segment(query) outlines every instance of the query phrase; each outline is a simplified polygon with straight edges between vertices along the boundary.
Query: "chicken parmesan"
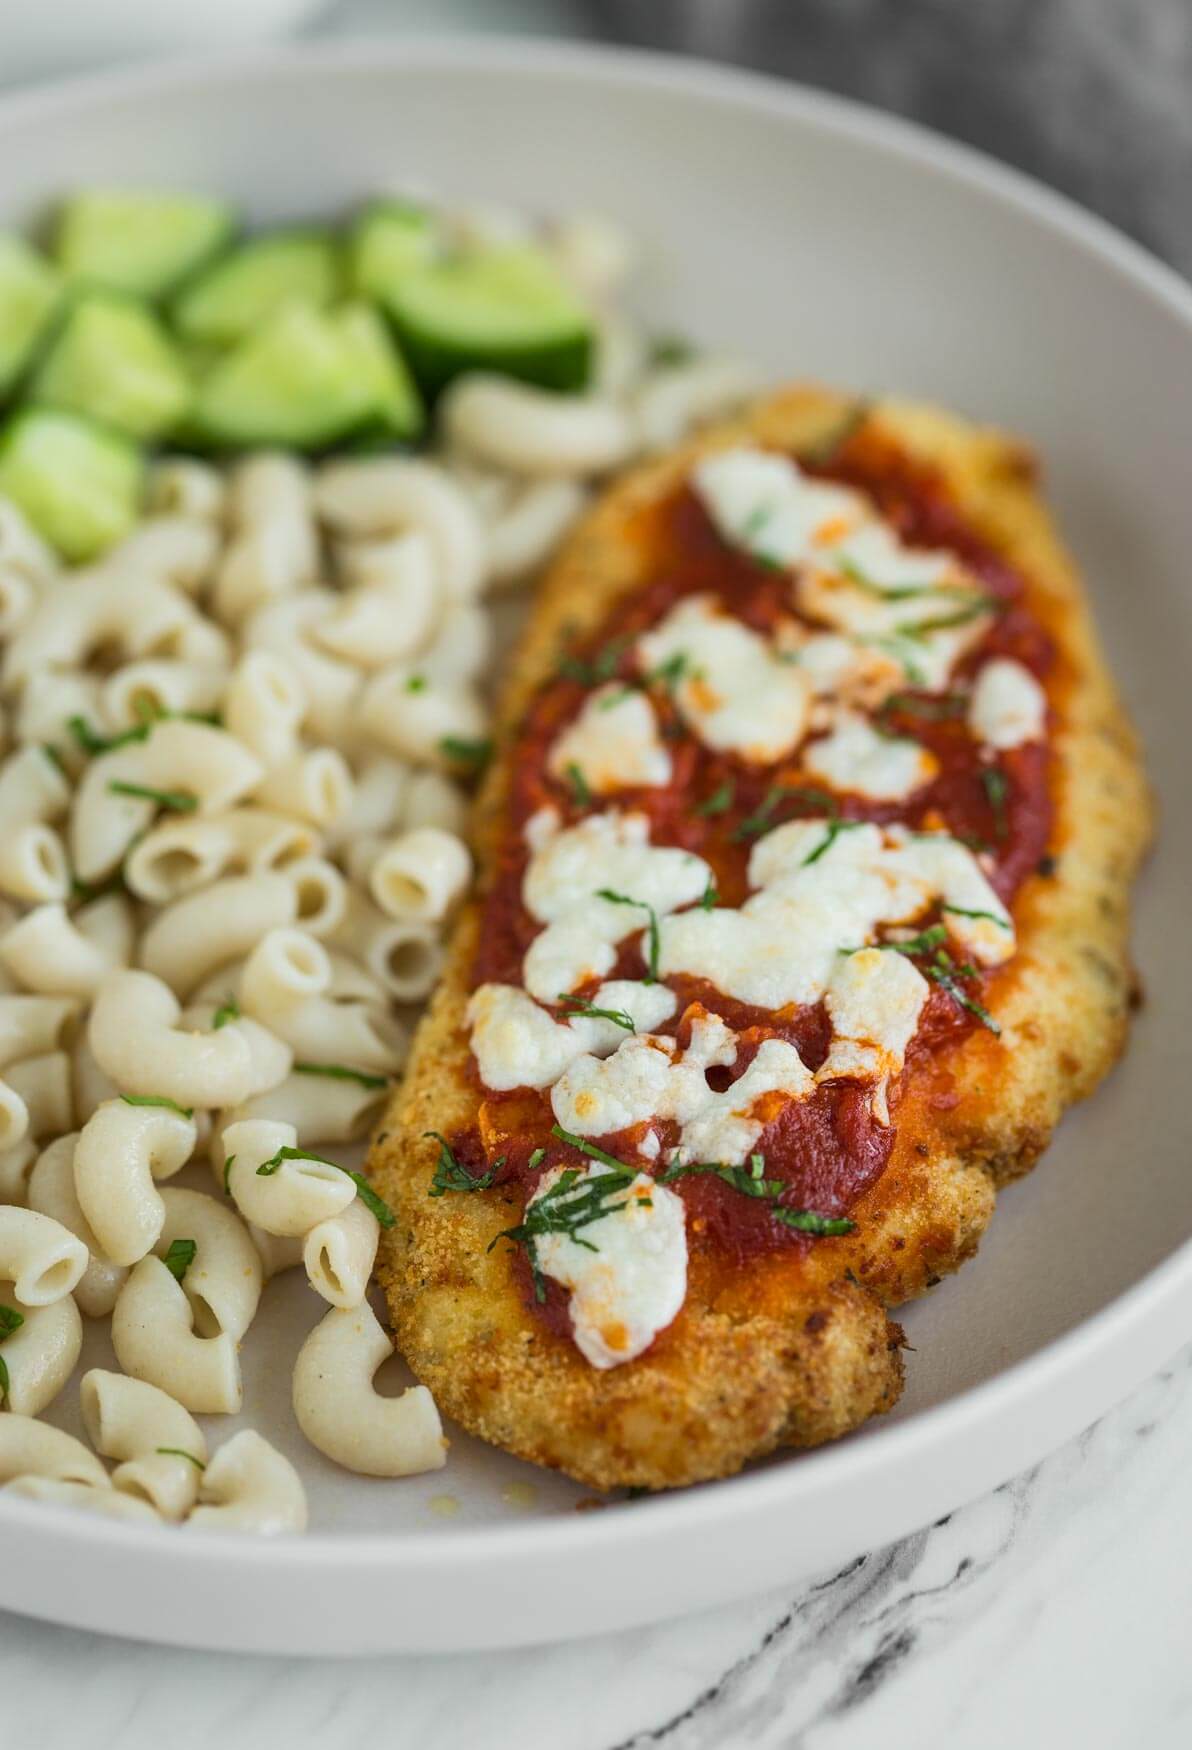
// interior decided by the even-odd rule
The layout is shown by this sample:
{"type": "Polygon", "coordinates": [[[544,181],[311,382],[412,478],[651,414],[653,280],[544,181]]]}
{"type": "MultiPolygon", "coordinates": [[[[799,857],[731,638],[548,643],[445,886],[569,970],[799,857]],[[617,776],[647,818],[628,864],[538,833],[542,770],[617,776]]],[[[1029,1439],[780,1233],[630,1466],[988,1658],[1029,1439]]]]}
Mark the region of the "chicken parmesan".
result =
{"type": "Polygon", "coordinates": [[[1128,895],[1150,829],[1146,783],[1072,567],[1056,540],[1021,446],[932,410],[795,389],[612,488],[552,568],[517,657],[475,823],[482,885],[460,921],[443,981],[373,1153],[373,1172],[397,1216],[380,1268],[400,1348],[449,1416],[487,1440],[594,1485],[662,1488],[726,1474],[782,1445],[810,1445],[841,1435],[895,1402],[902,1382],[901,1333],[887,1310],[926,1290],[975,1251],[1000,1184],[1031,1167],[1065,1108],[1090,1091],[1121,1050],[1129,1014],[1128,895]]]}

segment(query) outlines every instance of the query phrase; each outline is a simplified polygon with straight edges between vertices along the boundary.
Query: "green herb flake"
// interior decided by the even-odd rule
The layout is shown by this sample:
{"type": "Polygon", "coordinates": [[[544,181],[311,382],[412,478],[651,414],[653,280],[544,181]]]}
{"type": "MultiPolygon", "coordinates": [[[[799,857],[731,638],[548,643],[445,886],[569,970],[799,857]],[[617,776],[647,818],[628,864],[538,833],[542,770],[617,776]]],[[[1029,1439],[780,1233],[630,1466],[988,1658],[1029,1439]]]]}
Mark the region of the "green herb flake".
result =
{"type": "Polygon", "coordinates": [[[110,793],[152,802],[163,809],[174,812],[187,813],[196,811],[199,805],[199,798],[191,792],[158,789],[119,779],[111,779],[107,787],[110,793]]]}
{"type": "Polygon", "coordinates": [[[120,1097],[123,1102],[135,1107],[159,1108],[172,1111],[186,1119],[193,1118],[193,1108],[186,1108],[166,1096],[154,1095],[136,1095],[122,1094],[120,1097]]]}
{"type": "Polygon", "coordinates": [[[205,1471],[206,1465],[204,1461],[184,1449],[165,1446],[160,1446],[154,1449],[158,1455],[175,1456],[186,1460],[201,1472],[205,1471]]]}
{"type": "Polygon", "coordinates": [[[728,811],[732,806],[735,796],[735,782],[731,779],[725,779],[710,796],[696,806],[694,810],[696,815],[707,818],[719,815],[728,811]]]}
{"type": "Polygon", "coordinates": [[[819,861],[828,851],[842,832],[860,827],[864,822],[842,819],[838,817],[829,821],[825,836],[802,861],[802,866],[809,866],[819,861]]]}
{"type": "Polygon", "coordinates": [[[540,1146],[534,1149],[529,1158],[527,1165],[529,1170],[535,1170],[540,1164],[545,1157],[547,1152],[545,1148],[540,1146]]]}
{"type": "Polygon", "coordinates": [[[164,1256],[163,1262],[178,1283],[182,1282],[187,1272],[193,1263],[197,1252],[197,1242],[192,1238],[178,1238],[171,1242],[164,1256]]]}
{"type": "Polygon", "coordinates": [[[4,1304],[0,1304],[0,1341],[14,1334],[25,1322],[25,1315],[18,1310],[4,1304]]]}
{"type": "Polygon", "coordinates": [[[273,1176],[284,1162],[306,1160],[332,1167],[343,1173],[355,1183],[360,1200],[375,1217],[381,1226],[388,1229],[395,1225],[396,1216],[363,1175],[343,1166],[339,1163],[316,1155],[300,1148],[282,1147],[271,1157],[257,1166],[256,1170],[257,1176],[273,1176]]]}
{"type": "Polygon", "coordinates": [[[971,1014],[997,1038],[1001,1035],[1001,1026],[985,1007],[962,988],[961,980],[977,976],[976,968],[969,965],[957,965],[946,951],[941,950],[936,953],[934,962],[925,969],[927,976],[934,982],[961,1008],[971,1014]]]}
{"type": "Polygon", "coordinates": [[[710,879],[699,902],[702,910],[710,911],[719,905],[719,892],[714,880],[710,879]]]}
{"type": "Polygon", "coordinates": [[[651,339],[648,349],[648,364],[653,369],[669,369],[689,362],[697,356],[697,348],[691,340],[679,334],[661,334],[651,339]]]}
{"type": "Polygon", "coordinates": [[[215,1011],[212,1020],[212,1030],[219,1030],[229,1023],[239,1019],[241,1014],[239,1005],[234,995],[229,994],[215,1011]]]}
{"type": "Polygon", "coordinates": [[[225,1195],[230,1195],[230,1173],[236,1159],[236,1154],[226,1156],[223,1171],[223,1186],[225,1195]]]}
{"type": "Polygon", "coordinates": [[[1006,838],[1008,830],[1007,802],[1009,791],[1009,780],[1000,767],[990,766],[981,771],[981,783],[993,817],[995,839],[1000,842],[1006,838]]]}
{"type": "Polygon", "coordinates": [[[1004,930],[1009,931],[1013,929],[1013,924],[995,913],[988,910],[967,908],[943,902],[940,909],[945,913],[975,920],[989,921],[1004,930]]]}
{"type": "Polygon", "coordinates": [[[10,1388],[10,1378],[7,1365],[2,1356],[0,1356],[0,1408],[7,1400],[10,1388]]]}
{"type": "Polygon", "coordinates": [[[580,1017],[606,1019],[628,1032],[636,1032],[635,1021],[628,1011],[623,1009],[611,1009],[594,1006],[585,1000],[566,993],[561,993],[557,999],[560,1004],[568,1005],[568,1018],[580,1017]]]}
{"type": "Polygon", "coordinates": [[[405,691],[410,694],[418,694],[426,691],[428,684],[427,677],[419,673],[409,676],[405,684],[405,691]]]}
{"type": "Polygon", "coordinates": [[[783,805],[815,809],[834,821],[839,813],[838,803],[831,793],[814,786],[776,786],[769,790],[756,810],[741,821],[732,835],[733,842],[741,842],[752,837],[757,837],[779,824],[773,817],[776,810],[783,805]]]}
{"type": "Polygon", "coordinates": [[[581,1139],[555,1125],[552,1134],[613,1169],[594,1178],[583,1179],[578,1168],[565,1168],[551,1187],[528,1203],[521,1222],[497,1234],[487,1248],[490,1252],[500,1240],[524,1247],[530,1264],[536,1300],[540,1303],[545,1300],[545,1283],[537,1261],[536,1248],[537,1239],[549,1233],[563,1233],[577,1244],[596,1253],[599,1248],[583,1236],[583,1229],[626,1206],[626,1196],[639,1174],[581,1139]]]}
{"type": "Polygon", "coordinates": [[[493,750],[492,738],[472,739],[448,735],[440,738],[439,747],[446,757],[460,765],[468,767],[477,772],[481,771],[491,758],[493,750]]]}
{"type": "Polygon", "coordinates": [[[506,1157],[500,1157],[486,1173],[473,1176],[459,1163],[450,1145],[438,1131],[427,1131],[423,1136],[439,1141],[440,1150],[432,1183],[428,1190],[428,1196],[440,1197],[448,1193],[481,1191],[491,1188],[506,1157]]]}
{"type": "Polygon", "coordinates": [[[354,1083],[366,1089],[379,1090],[388,1086],[388,1077],[336,1064],[323,1064],[303,1061],[293,1063],[293,1073],[321,1077],[354,1083]]]}
{"type": "Polygon", "coordinates": [[[657,983],[660,949],[660,931],[657,910],[647,903],[609,889],[599,889],[596,895],[611,903],[634,906],[648,913],[647,937],[647,959],[648,975],[642,982],[657,983]]]}
{"type": "Polygon", "coordinates": [[[765,1156],[756,1152],[751,1155],[748,1168],[716,1162],[695,1162],[674,1165],[661,1175],[660,1182],[665,1185],[687,1176],[710,1174],[741,1195],[769,1203],[771,1216],[783,1225],[818,1236],[837,1236],[853,1232],[856,1224],[847,1218],[836,1218],[806,1209],[792,1209],[780,1203],[779,1199],[789,1188],[783,1180],[764,1177],[765,1156]]]}
{"type": "Polygon", "coordinates": [[[590,806],[593,799],[591,790],[580,766],[574,762],[569,762],[565,769],[568,780],[571,786],[574,802],[581,808],[590,806]]]}

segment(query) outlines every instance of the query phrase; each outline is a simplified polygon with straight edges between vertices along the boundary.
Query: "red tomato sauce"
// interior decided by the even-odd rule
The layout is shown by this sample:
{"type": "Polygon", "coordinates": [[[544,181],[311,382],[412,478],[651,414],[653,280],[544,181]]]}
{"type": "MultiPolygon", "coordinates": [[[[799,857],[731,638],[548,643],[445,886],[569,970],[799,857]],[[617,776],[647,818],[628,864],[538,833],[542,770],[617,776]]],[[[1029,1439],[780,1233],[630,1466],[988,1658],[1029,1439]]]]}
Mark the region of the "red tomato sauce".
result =
{"type": "MultiPolygon", "coordinates": [[[[650,581],[616,608],[596,634],[560,651],[560,669],[531,703],[510,758],[512,777],[504,835],[485,901],[472,982],[521,983],[523,955],[540,928],[522,904],[521,889],[529,854],[522,831],[527,820],[545,805],[557,808],[564,826],[609,805],[649,816],[652,840],[695,851],[713,867],[720,903],[736,907],[746,898],[748,853],[760,835],[786,820],[823,814],[823,804],[798,790],[824,790],[793,758],[762,770],[697,742],[660,689],[650,693],[674,767],[670,786],[626,790],[586,805],[547,770],[548,749],[596,684],[634,678],[633,641],[683,597],[708,593],[758,632],[771,633],[781,619],[796,618],[789,575],[761,565],[723,542],[694,493],[684,488],[651,512],[644,528],[650,581]]],[[[936,476],[862,433],[818,473],[867,492],[907,544],[953,551],[1004,606],[981,641],[958,663],[946,695],[930,697],[909,685],[881,710],[881,723],[929,748],[940,765],[934,781],[905,803],[838,797],[842,817],[946,831],[990,853],[989,879],[1007,905],[1036,869],[1046,873],[1053,820],[1047,743],[1031,743],[988,760],[966,728],[967,690],[976,669],[993,655],[1012,656],[1046,684],[1055,667],[1055,644],[1031,607],[1029,582],[968,526],[936,476]]],[[[781,1202],[832,1217],[844,1215],[883,1172],[896,1139],[898,1084],[889,1089],[894,1123],[883,1127],[871,1114],[869,1088],[842,1080],[821,1085],[809,1099],[785,1103],[756,1142],[768,1177],[790,1186],[781,1202]]],[[[546,1167],[586,1165],[585,1156],[553,1137],[549,1091],[489,1092],[477,1082],[481,1116],[473,1129],[452,1140],[461,1161],[477,1173],[504,1156],[497,1182],[523,1181],[528,1195],[546,1167]]],[[[773,1013],[728,998],[703,981],[683,975],[667,979],[679,998],[675,1019],[657,1030],[685,1045],[693,1002],[715,1012],[743,1039],[733,1071],[709,1071],[711,1085],[726,1086],[745,1070],[764,1037],[790,1040],[813,1072],[827,1056],[830,1032],[823,1003],[773,1013]]],[[[742,1195],[713,1175],[692,1175],[673,1184],[687,1205],[690,1243],[731,1262],[816,1241],[773,1220],[767,1202],[742,1195]]],[[[937,985],[927,1000],[901,1079],[980,1023],[937,985]]],[[[642,933],[623,942],[613,977],[642,977],[647,971],[642,933]]],[[[635,1150],[641,1136],[629,1132],[588,1139],[620,1160],[649,1168],[635,1150]]],[[[566,1329],[566,1294],[549,1284],[542,1311],[550,1324],[566,1329]]],[[[656,1124],[663,1162],[677,1137],[656,1124]]],[[[963,987],[979,1000],[984,978],[963,987]]]]}

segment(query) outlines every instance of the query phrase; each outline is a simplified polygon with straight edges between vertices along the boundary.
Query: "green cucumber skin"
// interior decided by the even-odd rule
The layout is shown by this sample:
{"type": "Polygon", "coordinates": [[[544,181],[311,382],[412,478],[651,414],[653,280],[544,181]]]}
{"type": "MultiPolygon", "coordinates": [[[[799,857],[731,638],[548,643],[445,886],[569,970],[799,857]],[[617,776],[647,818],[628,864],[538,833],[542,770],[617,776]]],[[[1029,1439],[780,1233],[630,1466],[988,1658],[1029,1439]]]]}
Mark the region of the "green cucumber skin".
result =
{"type": "Polygon", "coordinates": [[[35,369],[29,374],[23,390],[29,404],[53,407],[90,419],[142,442],[163,438],[180,424],[194,396],[191,379],[170,332],[150,305],[130,294],[95,288],[68,298],[40,352],[35,369]],[[130,412],[123,417],[115,399],[104,400],[102,383],[89,395],[85,385],[71,383],[81,370],[79,360],[71,360],[72,325],[97,315],[101,321],[105,310],[118,316],[122,311],[144,323],[144,345],[156,351],[155,366],[159,369],[161,388],[155,405],[146,405],[142,417],[130,412]]]}
{"type": "Polygon", "coordinates": [[[0,234],[0,322],[16,318],[21,332],[14,336],[0,333],[0,397],[7,397],[15,392],[43,351],[47,336],[52,332],[63,295],[63,282],[58,270],[19,235],[0,234]]]}
{"type": "Polygon", "coordinates": [[[581,392],[590,380],[594,354],[594,340],[590,331],[580,330],[571,336],[514,348],[474,348],[466,358],[457,345],[443,343],[402,323],[399,317],[396,325],[403,352],[424,394],[433,402],[455,377],[470,371],[485,371],[500,374],[540,388],[565,393],[581,392]]]}
{"type": "Polygon", "coordinates": [[[133,530],[139,517],[144,479],[144,456],[140,448],[125,436],[73,414],[39,408],[25,408],[12,415],[0,432],[0,494],[11,497],[42,536],[70,563],[83,563],[96,558],[133,530]]]}
{"type": "Polygon", "coordinates": [[[54,252],[64,275],[77,283],[157,303],[174,295],[180,287],[201,273],[231,245],[237,226],[237,214],[230,204],[216,199],[129,190],[100,189],[65,202],[57,217],[54,252]],[[190,208],[192,239],[184,252],[176,251],[173,261],[162,261],[152,276],[129,269],[127,254],[114,269],[111,263],[77,258],[79,243],[76,228],[80,204],[89,201],[94,205],[113,198],[135,206],[139,199],[167,213],[172,204],[190,208]]]}
{"type": "Polygon", "coordinates": [[[344,269],[340,239],[331,229],[297,225],[250,235],[214,260],[183,284],[170,305],[170,316],[177,335],[183,342],[218,348],[234,346],[265,321],[292,295],[300,296],[321,309],[332,303],[342,288],[344,269]],[[278,296],[248,317],[224,314],[227,282],[233,280],[233,305],[235,301],[234,278],[278,248],[310,245],[310,261],[321,265],[309,283],[296,294],[286,286],[278,296]]]}
{"type": "Polygon", "coordinates": [[[430,259],[436,246],[434,226],[430,215],[414,203],[405,203],[398,200],[380,200],[372,203],[359,214],[349,230],[346,242],[347,271],[351,295],[385,307],[400,279],[430,259]],[[409,246],[409,259],[402,263],[397,281],[393,277],[393,261],[386,258],[387,246],[384,234],[392,226],[400,242],[409,246]]]}

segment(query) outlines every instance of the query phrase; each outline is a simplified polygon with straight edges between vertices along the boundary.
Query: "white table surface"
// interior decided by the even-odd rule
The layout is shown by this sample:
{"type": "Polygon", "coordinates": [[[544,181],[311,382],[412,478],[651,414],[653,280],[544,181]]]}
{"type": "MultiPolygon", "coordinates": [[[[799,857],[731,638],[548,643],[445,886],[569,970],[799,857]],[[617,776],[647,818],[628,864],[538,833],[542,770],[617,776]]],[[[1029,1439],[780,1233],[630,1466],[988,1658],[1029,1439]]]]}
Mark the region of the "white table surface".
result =
{"type": "MultiPolygon", "coordinates": [[[[511,1654],[331,1661],[242,1658],[158,1649],[0,1615],[0,1750],[184,1750],[383,1746],[390,1750],[620,1750],[719,1750],[723,1747],[881,1750],[1034,1750],[1038,1747],[1167,1750],[1192,1743],[1192,1490],[1192,1347],[1127,1402],[1033,1471],[924,1532],[814,1582],[686,1621],[570,1646],[511,1654]]],[[[326,17],[319,31],[476,27],[578,34],[583,10],[574,0],[345,0],[326,17]]]]}

